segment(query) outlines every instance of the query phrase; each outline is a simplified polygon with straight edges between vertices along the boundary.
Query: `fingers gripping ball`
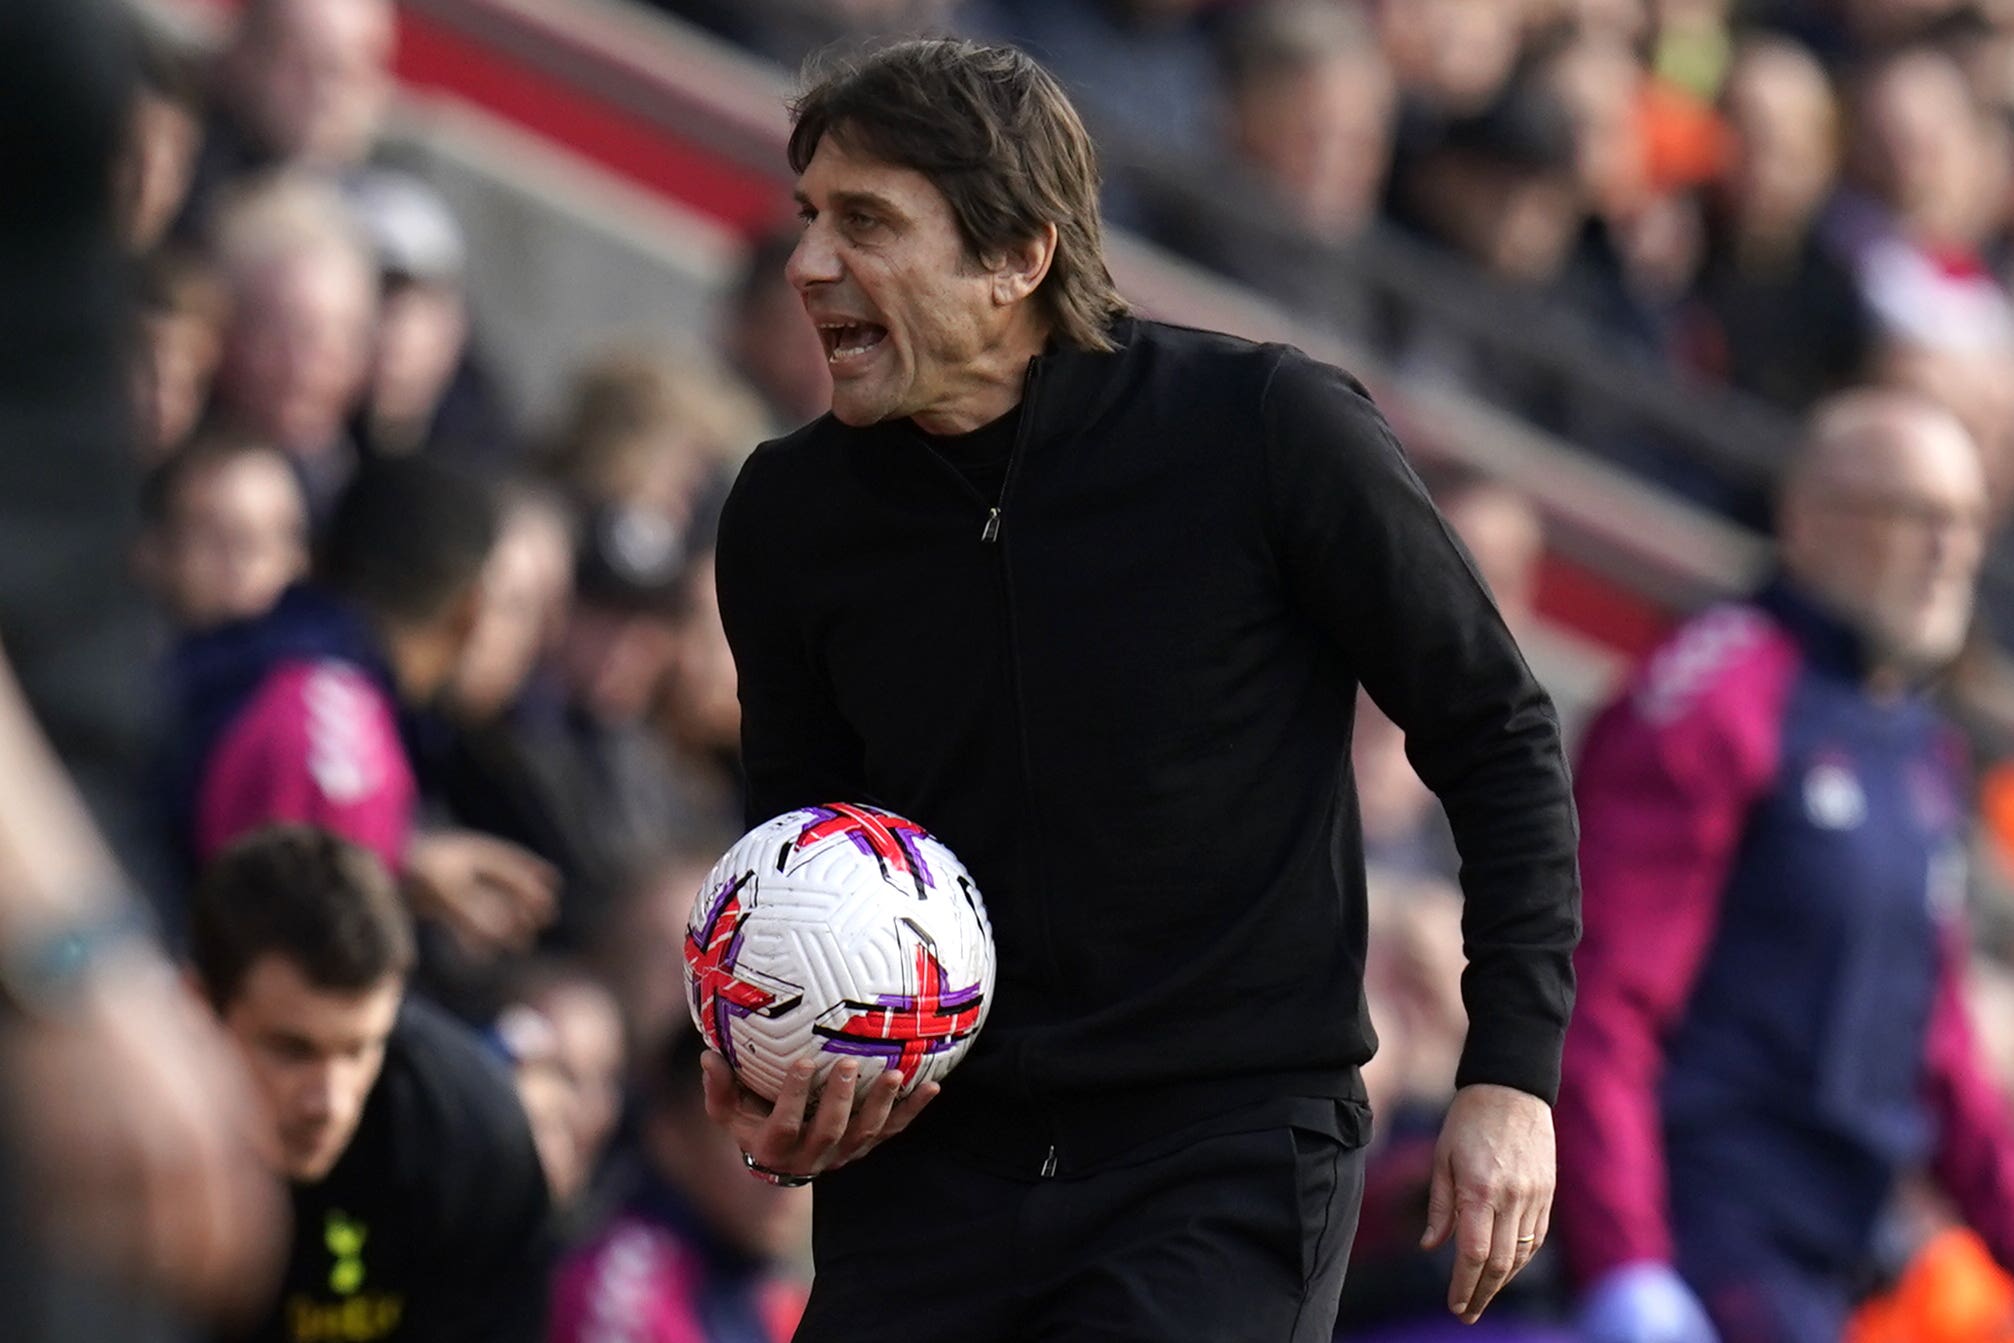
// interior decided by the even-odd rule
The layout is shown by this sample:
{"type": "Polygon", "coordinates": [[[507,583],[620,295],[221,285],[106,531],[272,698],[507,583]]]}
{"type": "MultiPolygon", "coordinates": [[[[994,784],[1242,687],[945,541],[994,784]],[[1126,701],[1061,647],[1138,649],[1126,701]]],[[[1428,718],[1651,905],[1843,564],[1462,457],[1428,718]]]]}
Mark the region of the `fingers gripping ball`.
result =
{"type": "Polygon", "coordinates": [[[841,1058],[860,1059],[862,1088],[884,1069],[901,1073],[904,1096],[922,1083],[943,1078],[969,1050],[991,1006],[995,969],[991,932],[979,893],[956,855],[914,822],[865,805],[837,803],[786,813],[749,832],[714,866],[696,900],[683,949],[689,1007],[708,1045],[726,1058],[745,1087],[774,1101],[794,1061],[811,1057],[816,1063],[815,1087],[841,1058]]]}

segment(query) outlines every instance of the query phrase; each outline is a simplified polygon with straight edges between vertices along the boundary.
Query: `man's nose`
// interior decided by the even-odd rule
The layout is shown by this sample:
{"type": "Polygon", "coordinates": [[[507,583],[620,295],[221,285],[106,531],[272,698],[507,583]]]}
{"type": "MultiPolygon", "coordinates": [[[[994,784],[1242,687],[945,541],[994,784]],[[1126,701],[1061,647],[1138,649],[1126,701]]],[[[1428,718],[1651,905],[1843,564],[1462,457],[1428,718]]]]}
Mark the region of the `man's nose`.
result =
{"type": "Polygon", "coordinates": [[[842,271],[837,252],[825,230],[814,220],[804,231],[785,265],[786,277],[792,286],[802,293],[817,285],[834,283],[841,277],[842,271]]]}

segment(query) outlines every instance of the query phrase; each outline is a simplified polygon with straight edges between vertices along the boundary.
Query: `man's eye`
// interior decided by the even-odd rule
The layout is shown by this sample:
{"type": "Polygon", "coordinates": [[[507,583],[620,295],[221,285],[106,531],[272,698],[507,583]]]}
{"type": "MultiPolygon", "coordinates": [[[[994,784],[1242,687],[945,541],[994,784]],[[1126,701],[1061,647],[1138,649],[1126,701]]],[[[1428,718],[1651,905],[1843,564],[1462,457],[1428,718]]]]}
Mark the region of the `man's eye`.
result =
{"type": "Polygon", "coordinates": [[[796,213],[797,218],[801,224],[809,225],[817,218],[817,211],[808,205],[800,206],[796,213]]]}
{"type": "Polygon", "coordinates": [[[856,232],[868,230],[878,225],[879,221],[875,217],[862,212],[854,211],[847,214],[846,221],[849,228],[856,232]]]}

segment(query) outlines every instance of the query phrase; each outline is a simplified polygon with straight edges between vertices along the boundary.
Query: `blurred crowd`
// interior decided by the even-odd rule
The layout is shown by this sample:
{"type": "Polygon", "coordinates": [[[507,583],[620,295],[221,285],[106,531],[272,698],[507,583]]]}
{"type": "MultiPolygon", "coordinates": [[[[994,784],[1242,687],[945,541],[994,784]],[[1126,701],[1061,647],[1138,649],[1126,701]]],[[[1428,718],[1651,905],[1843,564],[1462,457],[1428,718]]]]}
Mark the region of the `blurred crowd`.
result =
{"type": "MultiPolygon", "coordinates": [[[[351,838],[395,873],[417,923],[413,982],[510,1070],[562,1228],[552,1338],[640,1337],[646,1315],[714,1310],[719,1341],[787,1336],[808,1196],[755,1183],[700,1112],[678,968],[689,901],[741,822],[734,671],[713,599],[714,516],[743,454],[827,408],[823,351],[782,275],[789,234],[755,241],[717,329],[584,351],[558,414],[526,424],[500,386],[471,315],[463,228],[435,188],[382,153],[395,30],[391,0],[251,0],[220,51],[197,53],[148,28],[114,183],[133,311],[127,360],[140,523],[130,565],[152,600],[152,651],[167,708],[159,785],[159,922],[179,946],[196,873],[268,821],[309,821],[351,838]],[[694,1247],[699,1277],[647,1272],[666,1243],[694,1247]]],[[[1868,382],[1918,390],[1950,406],[1983,446],[1997,516],[2014,493],[2014,4],[1958,0],[654,0],[786,63],[845,37],[949,27],[1022,43],[1055,68],[1110,151],[1113,218],[1375,346],[1410,376],[1448,378],[1543,420],[1527,389],[1474,352],[1318,279],[1388,237],[1423,243],[1486,325],[1539,303],[1588,329],[1599,346],[1683,384],[1727,385],[1799,413],[1830,391],[1868,382]],[[1266,218],[1266,245],[1170,185],[1170,163],[1266,218]]],[[[1438,1314],[1446,1269],[1414,1253],[1433,1137],[1462,1043],[1458,855],[1397,733],[1365,704],[1356,758],[1373,878],[1371,995],[1383,1044],[1371,1081],[1382,1126],[1344,1322],[1355,1333],[1438,1314]]],[[[1529,630],[1545,533],[1533,503],[1496,484],[1464,478],[1431,481],[1515,628],[1529,630]]],[[[1565,1307],[1543,1258],[1494,1316],[1540,1337],[1565,1307]]],[[[2002,1079],[2014,1085],[2014,970],[1981,963],[2002,1079]]],[[[2014,952],[1988,909],[1986,951],[2014,952]]],[[[1982,870],[2004,861],[1982,826],[1982,870]]]]}
{"type": "MultiPolygon", "coordinates": [[[[127,561],[149,600],[148,655],[163,714],[135,871],[151,876],[150,911],[170,952],[203,960],[217,900],[198,901],[198,881],[275,823],[304,822],[352,842],[394,876],[413,924],[413,961],[357,961],[356,984],[323,984],[311,956],[299,1010],[336,1027],[328,991],[410,980],[412,998],[444,1009],[513,1082],[559,1226],[536,1276],[559,1339],[648,1326],[738,1340],[787,1334],[806,1248],[808,1195],[753,1182],[699,1108],[698,1063],[679,973],[689,902],[741,824],[735,675],[713,597],[714,519],[740,459],[762,440],[825,409],[824,355],[781,275],[788,240],[756,246],[716,329],[584,349],[556,414],[527,423],[498,383],[470,314],[464,228],[434,186],[389,162],[383,146],[397,28],[392,0],[252,0],[214,52],[134,14],[138,81],[111,176],[127,295],[128,461],[139,522],[127,561]]],[[[403,1017],[376,1085],[335,1063],[312,1085],[300,1064],[264,1098],[281,1125],[367,1146],[409,1042],[403,1017]]],[[[284,1337],[372,1337],[400,1310],[340,1286],[328,1303],[289,1294],[284,1337]]],[[[239,1032],[271,1005],[246,989],[205,984],[213,1006],[239,1032]]],[[[333,903],[299,916],[333,928],[371,883],[327,877],[333,903]]],[[[329,1251],[358,1260],[363,1222],[331,1221],[329,1251]]],[[[249,1062],[262,1094],[278,1066],[254,1049],[249,1062]]],[[[508,1335],[545,1338],[542,1305],[508,1335]]],[[[300,1192],[330,1172],[282,1164],[300,1192]]]]}

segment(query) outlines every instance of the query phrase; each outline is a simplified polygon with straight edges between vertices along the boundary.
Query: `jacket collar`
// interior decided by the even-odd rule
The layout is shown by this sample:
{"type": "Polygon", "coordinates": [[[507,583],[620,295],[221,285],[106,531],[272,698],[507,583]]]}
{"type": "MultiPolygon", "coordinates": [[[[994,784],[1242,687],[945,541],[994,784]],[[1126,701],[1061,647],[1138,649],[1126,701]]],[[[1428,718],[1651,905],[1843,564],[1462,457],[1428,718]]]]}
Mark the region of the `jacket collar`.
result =
{"type": "MultiPolygon", "coordinates": [[[[1143,355],[1149,324],[1129,316],[1119,318],[1107,329],[1115,348],[1109,351],[1092,351],[1052,344],[1031,362],[1024,384],[1024,400],[1018,405],[1023,416],[1034,415],[1022,430],[1025,442],[1038,445],[1075,437],[1092,427],[1117,401],[1131,371],[1143,355]]],[[[916,434],[909,419],[890,420],[856,430],[846,427],[828,412],[824,419],[834,430],[879,443],[913,448],[916,434]]]]}
{"type": "Polygon", "coordinates": [[[1778,571],[1755,597],[1756,604],[1771,615],[1798,644],[1812,668],[1858,683],[1866,680],[1872,670],[1871,652],[1864,637],[1785,573],[1778,571]]]}

